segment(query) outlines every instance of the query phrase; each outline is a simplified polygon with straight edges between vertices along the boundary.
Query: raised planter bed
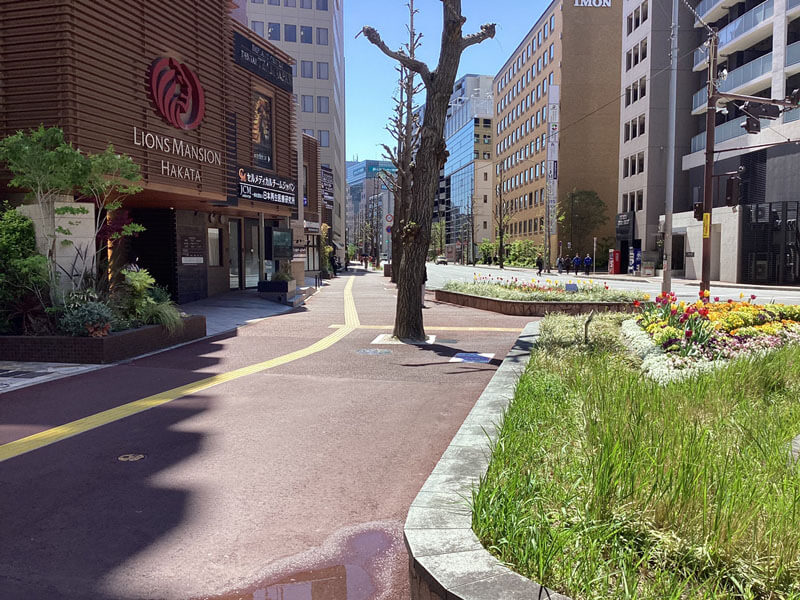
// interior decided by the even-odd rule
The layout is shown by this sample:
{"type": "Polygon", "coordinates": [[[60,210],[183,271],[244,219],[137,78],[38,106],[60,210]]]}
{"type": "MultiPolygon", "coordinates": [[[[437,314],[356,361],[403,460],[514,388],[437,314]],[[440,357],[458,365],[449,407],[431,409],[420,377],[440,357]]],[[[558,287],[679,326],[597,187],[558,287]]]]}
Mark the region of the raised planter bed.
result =
{"type": "Polygon", "coordinates": [[[206,333],[206,321],[204,316],[188,316],[183,319],[183,328],[171,336],[161,325],[152,325],[130,330],[112,333],[101,338],[62,336],[0,336],[0,360],[28,362],[54,362],[92,364],[102,364],[115,362],[178,344],[204,337],[206,333]]]}
{"type": "Polygon", "coordinates": [[[535,302],[527,301],[504,300],[477,296],[442,290],[436,290],[435,294],[436,300],[449,303],[516,316],[544,316],[549,313],[562,313],[574,315],[587,313],[593,310],[597,312],[632,312],[636,310],[632,302],[609,302],[565,301],[561,302],[547,301],[535,302]]]}

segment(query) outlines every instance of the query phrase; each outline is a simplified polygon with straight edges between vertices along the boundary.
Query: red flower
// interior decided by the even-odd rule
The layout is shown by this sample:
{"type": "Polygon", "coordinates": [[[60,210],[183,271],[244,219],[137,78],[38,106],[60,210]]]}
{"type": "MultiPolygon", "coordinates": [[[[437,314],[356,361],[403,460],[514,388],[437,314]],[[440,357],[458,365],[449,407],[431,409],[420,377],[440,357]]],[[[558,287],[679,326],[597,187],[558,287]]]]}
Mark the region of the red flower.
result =
{"type": "Polygon", "coordinates": [[[640,301],[636,300],[635,300],[633,304],[635,308],[640,306],[640,301]]]}
{"type": "Polygon", "coordinates": [[[702,289],[699,293],[699,297],[702,298],[704,297],[704,292],[702,289]]]}
{"type": "Polygon", "coordinates": [[[719,302],[720,298],[719,300],[719,297],[714,297],[714,302],[719,302]]]}
{"type": "Polygon", "coordinates": [[[676,315],[677,313],[677,309],[671,309],[671,315],[676,315]]]}
{"type": "Polygon", "coordinates": [[[728,302],[730,304],[734,303],[733,302],[733,299],[728,299],[727,303],[728,302]]]}
{"type": "Polygon", "coordinates": [[[755,294],[751,294],[750,298],[751,300],[755,300],[756,299],[756,295],[755,294]]]}
{"type": "Polygon", "coordinates": [[[691,329],[687,329],[685,332],[685,337],[688,338],[686,339],[691,338],[692,334],[693,333],[691,329]]]}

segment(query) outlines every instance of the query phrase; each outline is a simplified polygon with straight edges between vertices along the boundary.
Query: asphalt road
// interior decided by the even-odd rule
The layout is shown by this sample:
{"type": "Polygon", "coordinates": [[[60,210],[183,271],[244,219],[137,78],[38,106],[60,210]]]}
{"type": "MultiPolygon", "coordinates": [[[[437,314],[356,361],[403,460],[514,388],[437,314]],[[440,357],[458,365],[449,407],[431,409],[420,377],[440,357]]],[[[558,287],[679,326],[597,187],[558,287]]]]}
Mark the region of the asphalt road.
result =
{"type": "Polygon", "coordinates": [[[402,540],[402,524],[413,499],[527,320],[432,302],[424,314],[428,332],[437,335],[436,343],[422,346],[371,344],[378,334],[391,332],[395,290],[380,274],[358,271],[352,278],[353,307],[347,310],[347,276],[336,279],[308,301],[306,309],[270,318],[224,335],[125,364],[0,395],[0,597],[4,600],[189,599],[408,600],[407,558],[402,540]],[[494,353],[490,364],[450,362],[457,352],[494,353]],[[36,435],[48,445],[33,450],[18,440],[36,435]],[[128,406],[149,408],[117,420],[115,411],[128,406]],[[185,392],[166,392],[180,385],[185,392]]]}
{"type": "MultiPolygon", "coordinates": [[[[577,276],[573,273],[559,275],[555,270],[538,277],[536,269],[526,269],[514,267],[501,270],[495,266],[478,265],[474,267],[453,264],[439,265],[427,263],[428,287],[434,289],[442,287],[447,281],[454,280],[472,282],[474,273],[491,274],[497,277],[516,277],[543,281],[549,279],[565,282],[588,278],[583,274],[577,276]]],[[[773,302],[791,304],[800,304],[800,287],[792,288],[783,287],[770,289],[765,286],[749,286],[741,284],[723,284],[712,282],[710,290],[712,297],[717,296],[724,300],[731,298],[738,300],[741,292],[748,299],[752,293],[756,295],[756,302],[773,302]]],[[[633,281],[626,277],[615,276],[599,272],[588,277],[597,282],[607,282],[613,289],[641,290],[654,296],[661,292],[661,278],[644,278],[633,281]]],[[[673,278],[673,290],[681,300],[694,300],[698,297],[699,286],[696,281],[673,278]]]]}

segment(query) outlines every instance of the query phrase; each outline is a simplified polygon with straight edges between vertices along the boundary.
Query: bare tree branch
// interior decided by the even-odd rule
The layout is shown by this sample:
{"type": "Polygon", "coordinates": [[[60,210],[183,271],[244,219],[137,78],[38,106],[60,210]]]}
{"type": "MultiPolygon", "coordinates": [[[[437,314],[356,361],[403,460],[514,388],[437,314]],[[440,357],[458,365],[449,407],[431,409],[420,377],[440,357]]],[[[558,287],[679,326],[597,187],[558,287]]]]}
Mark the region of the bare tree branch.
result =
{"type": "Polygon", "coordinates": [[[494,38],[495,34],[496,26],[493,22],[488,24],[483,24],[480,31],[463,37],[461,42],[462,50],[472,45],[480,43],[485,40],[490,38],[494,38]]]}
{"type": "Polygon", "coordinates": [[[404,53],[391,50],[383,41],[377,30],[369,26],[364,26],[361,31],[368,40],[379,48],[383,53],[399,62],[408,69],[418,73],[427,84],[430,80],[431,74],[426,64],[420,61],[411,58],[404,53]]]}

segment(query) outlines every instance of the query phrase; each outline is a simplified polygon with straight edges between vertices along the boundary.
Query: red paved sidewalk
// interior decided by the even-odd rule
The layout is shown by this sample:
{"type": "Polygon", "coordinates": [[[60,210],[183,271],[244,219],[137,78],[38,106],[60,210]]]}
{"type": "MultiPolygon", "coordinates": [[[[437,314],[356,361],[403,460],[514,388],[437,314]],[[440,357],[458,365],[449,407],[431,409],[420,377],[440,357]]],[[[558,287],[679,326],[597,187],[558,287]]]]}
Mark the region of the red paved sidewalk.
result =
{"type": "MultiPolygon", "coordinates": [[[[240,378],[0,463],[0,526],[5,542],[0,549],[0,596],[5,600],[36,598],[146,598],[187,599],[237,591],[231,598],[264,598],[316,589],[314,599],[407,598],[407,567],[401,526],[412,500],[518,334],[506,331],[435,331],[437,344],[424,346],[370,344],[381,330],[359,328],[326,350],[291,363],[240,378]],[[456,352],[494,353],[494,363],[476,364],[448,362],[456,352]],[[119,461],[125,454],[145,455],[141,461],[119,461]]],[[[329,325],[345,323],[343,294],[350,272],[332,281],[300,311],[271,318],[225,335],[127,364],[0,395],[0,444],[5,442],[199,379],[305,348],[335,331],[329,325]]],[[[380,274],[356,271],[353,292],[361,325],[389,325],[393,322],[395,289],[380,274]]],[[[529,320],[436,303],[429,294],[426,326],[522,328],[529,320]]]]}

